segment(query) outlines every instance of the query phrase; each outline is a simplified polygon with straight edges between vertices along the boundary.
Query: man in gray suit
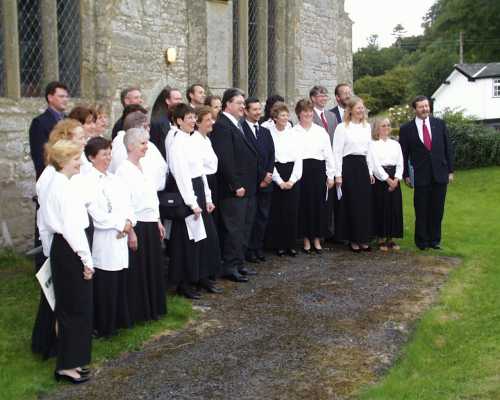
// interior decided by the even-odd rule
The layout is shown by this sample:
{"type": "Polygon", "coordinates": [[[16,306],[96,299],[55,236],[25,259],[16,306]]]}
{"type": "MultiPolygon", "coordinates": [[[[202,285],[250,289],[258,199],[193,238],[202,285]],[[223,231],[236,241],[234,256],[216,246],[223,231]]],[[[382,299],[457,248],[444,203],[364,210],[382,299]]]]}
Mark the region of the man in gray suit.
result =
{"type": "Polygon", "coordinates": [[[310,99],[314,105],[314,109],[313,122],[318,125],[322,127],[326,130],[329,135],[330,139],[330,143],[333,144],[333,140],[334,132],[338,124],[336,116],[330,111],[325,108],[327,101],[328,103],[329,98],[327,89],[323,86],[317,85],[312,87],[309,93],[310,99]]]}
{"type": "MultiPolygon", "coordinates": [[[[324,86],[317,85],[312,87],[309,93],[310,99],[314,106],[313,122],[326,130],[330,138],[330,143],[333,144],[333,138],[335,130],[338,124],[335,114],[325,108],[326,104],[329,100],[328,91],[324,86]]],[[[334,235],[334,220],[335,198],[335,191],[331,189],[328,196],[328,214],[330,217],[328,223],[328,231],[327,229],[326,239],[333,239],[334,235]]]]}

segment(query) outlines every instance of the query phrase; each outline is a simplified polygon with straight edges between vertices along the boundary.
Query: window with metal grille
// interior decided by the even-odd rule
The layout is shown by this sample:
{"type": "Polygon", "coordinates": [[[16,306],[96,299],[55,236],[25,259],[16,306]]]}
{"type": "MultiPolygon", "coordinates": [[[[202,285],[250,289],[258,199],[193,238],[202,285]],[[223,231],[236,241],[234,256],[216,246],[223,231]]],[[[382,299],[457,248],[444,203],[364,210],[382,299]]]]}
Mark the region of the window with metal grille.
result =
{"type": "Polygon", "coordinates": [[[268,0],[268,64],[268,96],[275,94],[276,88],[276,68],[275,70],[276,60],[275,56],[276,52],[276,31],[275,27],[276,13],[276,0],[268,0]]]}
{"type": "Polygon", "coordinates": [[[81,54],[80,21],[79,0],[57,0],[58,44],[59,72],[59,80],[67,85],[72,96],[76,97],[80,96],[80,68],[81,62],[80,58],[81,54]]]}
{"type": "Polygon", "coordinates": [[[500,79],[494,79],[493,82],[493,97],[500,97],[500,79]]]}
{"type": "Polygon", "coordinates": [[[43,68],[42,35],[40,4],[40,0],[18,0],[18,19],[19,41],[20,72],[21,84],[21,96],[30,97],[36,97],[41,96],[41,83],[43,68]]]}
{"type": "MultiPolygon", "coordinates": [[[[5,95],[5,74],[4,69],[5,71],[4,56],[4,46],[3,29],[0,25],[0,97],[6,96],[5,95]]],[[[3,20],[2,5],[0,3],[0,21],[3,22],[3,20]]]]}
{"type": "Polygon", "coordinates": [[[233,83],[234,88],[239,86],[239,67],[238,69],[239,61],[239,15],[238,0],[233,0],[233,67],[232,71],[233,83]]]}
{"type": "Polygon", "coordinates": [[[257,61],[258,53],[257,30],[258,29],[257,18],[257,0],[249,0],[248,3],[249,10],[248,11],[248,77],[248,96],[255,96],[257,89],[258,59],[257,61]]]}

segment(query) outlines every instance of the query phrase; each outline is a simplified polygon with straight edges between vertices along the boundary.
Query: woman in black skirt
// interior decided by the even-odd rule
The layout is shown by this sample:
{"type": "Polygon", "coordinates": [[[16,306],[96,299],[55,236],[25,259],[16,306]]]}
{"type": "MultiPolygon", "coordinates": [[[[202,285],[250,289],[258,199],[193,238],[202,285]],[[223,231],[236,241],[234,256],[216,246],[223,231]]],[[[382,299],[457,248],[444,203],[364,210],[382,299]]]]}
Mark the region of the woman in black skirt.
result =
{"type": "MultiPolygon", "coordinates": [[[[156,320],[167,312],[166,295],[163,274],[163,261],[161,243],[165,234],[165,230],[159,219],[159,203],[154,178],[144,172],[140,160],[145,156],[149,143],[149,133],[143,128],[132,128],[127,131],[123,139],[129,157],[121,163],[116,172],[129,189],[128,195],[137,221],[136,226],[128,233],[129,255],[129,267],[127,275],[128,306],[132,323],[151,320],[156,320]]],[[[158,162],[164,163],[164,159],[160,156],[158,162]]]]}
{"type": "Polygon", "coordinates": [[[300,122],[291,130],[300,137],[303,161],[303,170],[301,182],[299,210],[299,236],[304,239],[303,250],[306,254],[311,254],[311,240],[313,243],[313,250],[318,254],[322,253],[321,238],[325,235],[328,222],[327,214],[329,189],[334,186],[334,159],[328,133],[321,127],[313,123],[313,104],[308,100],[303,99],[296,104],[295,111],[300,122]]]}
{"type": "Polygon", "coordinates": [[[300,180],[302,176],[302,154],[299,135],[289,127],[289,110],[286,104],[282,102],[276,102],[270,112],[274,123],[269,128],[273,139],[275,150],[275,167],[273,173],[273,189],[270,216],[266,233],[266,247],[276,250],[278,256],[289,255],[293,257],[296,256],[296,242],[298,235],[298,219],[300,192],[300,180]]]}
{"type": "Polygon", "coordinates": [[[38,226],[48,235],[42,236],[42,240],[51,242],[44,244],[44,248],[50,244],[50,259],[55,299],[55,312],[58,334],[58,347],[55,377],[58,381],[62,379],[75,383],[82,383],[89,379],[87,366],[90,362],[91,356],[92,324],[92,278],[94,271],[88,236],[85,230],[91,226],[85,205],[76,186],[69,181],[72,176],[79,173],[81,161],[81,147],[72,141],[60,140],[47,147],[47,162],[57,170],[47,189],[47,194],[40,205],[38,226]]]}
{"type": "Polygon", "coordinates": [[[136,221],[127,193],[127,189],[121,179],[107,171],[111,161],[111,141],[101,137],[90,138],[85,148],[85,154],[94,167],[84,176],[85,184],[94,195],[88,209],[94,224],[94,231],[92,253],[95,271],[94,282],[94,330],[98,336],[108,337],[116,333],[117,328],[127,328],[132,326],[128,309],[127,272],[129,261],[128,254],[127,237],[136,221]]]}
{"type": "Polygon", "coordinates": [[[349,241],[352,252],[371,251],[369,244],[372,237],[372,185],[376,182],[373,173],[373,159],[371,153],[371,129],[366,118],[366,111],[362,100],[358,97],[352,96],[348,102],[344,114],[344,122],[338,125],[335,132],[333,146],[336,167],[335,178],[337,189],[337,194],[342,197],[338,203],[338,218],[336,218],[336,233],[339,239],[349,241]]]}
{"type": "Polygon", "coordinates": [[[217,235],[213,222],[209,219],[208,212],[212,212],[214,208],[203,167],[203,153],[199,144],[191,134],[195,130],[196,116],[193,108],[185,104],[179,104],[172,109],[172,118],[177,127],[169,132],[167,151],[167,157],[171,174],[167,183],[167,191],[180,193],[184,203],[194,213],[187,218],[178,219],[171,221],[171,230],[169,243],[170,261],[168,275],[169,285],[175,286],[179,294],[191,299],[199,299],[202,295],[196,290],[196,286],[202,287],[211,292],[220,292],[208,278],[219,273],[220,265],[220,253],[216,239],[217,235]],[[205,235],[195,236],[194,231],[205,231],[205,235]],[[212,242],[216,244],[214,248],[208,245],[212,242]]]}
{"type": "Polygon", "coordinates": [[[399,246],[393,241],[393,238],[403,238],[403,220],[401,188],[399,183],[402,178],[404,165],[402,152],[399,142],[390,138],[391,126],[389,119],[385,118],[377,118],[374,123],[373,128],[373,135],[372,152],[374,160],[374,174],[377,179],[375,183],[373,192],[374,210],[374,234],[378,239],[379,250],[386,251],[390,249],[399,250],[399,246]]]}

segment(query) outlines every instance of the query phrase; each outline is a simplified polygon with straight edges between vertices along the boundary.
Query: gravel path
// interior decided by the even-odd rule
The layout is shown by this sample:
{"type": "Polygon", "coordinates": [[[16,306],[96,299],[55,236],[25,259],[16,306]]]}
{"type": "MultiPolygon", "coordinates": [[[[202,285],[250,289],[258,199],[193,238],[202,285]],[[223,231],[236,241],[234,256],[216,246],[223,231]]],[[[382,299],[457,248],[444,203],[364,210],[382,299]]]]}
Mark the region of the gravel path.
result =
{"type": "Polygon", "coordinates": [[[259,275],[246,284],[224,282],[225,293],[221,295],[205,295],[203,299],[194,303],[200,310],[200,317],[180,332],[167,334],[147,344],[142,351],[127,354],[100,367],[90,383],[76,387],[66,386],[49,397],[56,399],[341,399],[350,398],[363,385],[375,382],[394,361],[407,338],[415,320],[432,302],[450,270],[457,264],[456,260],[400,253],[384,254],[380,252],[353,254],[339,247],[320,256],[301,255],[295,258],[271,258],[258,266],[259,275]]]}

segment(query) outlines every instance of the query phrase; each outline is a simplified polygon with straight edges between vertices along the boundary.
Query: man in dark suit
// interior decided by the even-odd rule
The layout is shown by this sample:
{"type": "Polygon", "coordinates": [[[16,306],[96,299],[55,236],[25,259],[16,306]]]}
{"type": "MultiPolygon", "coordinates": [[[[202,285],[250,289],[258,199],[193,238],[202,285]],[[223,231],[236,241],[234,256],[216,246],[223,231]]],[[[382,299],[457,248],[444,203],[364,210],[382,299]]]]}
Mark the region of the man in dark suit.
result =
{"type": "Polygon", "coordinates": [[[45,98],[47,102],[47,108],[44,112],[33,119],[29,129],[29,137],[30,151],[36,174],[36,180],[40,176],[45,166],[44,159],[44,144],[48,141],[50,133],[57,122],[61,120],[65,117],[64,113],[66,110],[69,98],[68,88],[61,82],[54,81],[49,83],[46,87],[45,92],[45,98]]]}
{"type": "Polygon", "coordinates": [[[255,214],[255,195],[257,190],[258,158],[255,148],[247,139],[239,123],[244,114],[245,103],[243,92],[235,88],[230,88],[224,92],[222,100],[222,110],[210,136],[214,150],[218,158],[217,184],[219,202],[218,206],[222,222],[223,242],[223,273],[228,279],[239,282],[246,282],[249,270],[244,267],[244,254],[249,238],[249,227],[253,222],[255,214]]]}
{"type": "Polygon", "coordinates": [[[447,188],[447,184],[453,181],[453,161],[451,144],[449,140],[447,128],[443,120],[436,118],[430,117],[430,106],[428,98],[424,96],[418,96],[411,102],[416,114],[416,118],[400,127],[400,142],[404,159],[404,177],[407,184],[411,186],[408,161],[412,165],[414,172],[414,183],[415,233],[415,242],[418,248],[422,250],[429,248],[440,249],[441,235],[441,224],[444,212],[444,207],[447,188]]]}
{"type": "Polygon", "coordinates": [[[253,145],[257,152],[258,160],[258,173],[257,182],[258,186],[256,196],[256,213],[253,225],[250,230],[250,237],[248,247],[246,253],[246,260],[253,263],[260,261],[265,261],[263,250],[264,237],[269,217],[272,197],[272,176],[274,168],[275,154],[274,143],[269,130],[259,125],[259,120],[262,113],[262,107],[258,98],[251,97],[246,100],[245,107],[245,118],[241,123],[243,130],[248,141],[253,145]]]}
{"type": "MultiPolygon", "coordinates": [[[[128,105],[136,104],[138,105],[142,105],[144,101],[143,102],[142,94],[139,87],[127,87],[120,92],[120,100],[124,109],[128,105]]],[[[124,116],[122,115],[115,123],[112,129],[112,139],[114,139],[119,131],[123,130],[123,124],[124,116]]]]}
{"type": "MultiPolygon", "coordinates": [[[[338,124],[335,114],[325,108],[329,98],[327,89],[324,86],[316,85],[309,92],[310,99],[314,106],[313,121],[316,124],[324,128],[327,132],[330,138],[330,144],[333,145],[333,139],[335,130],[338,124]]],[[[328,210],[327,214],[329,217],[327,230],[325,239],[329,240],[334,237],[335,229],[335,216],[334,218],[335,210],[335,203],[336,195],[334,189],[330,189],[328,199],[328,210]]]]}
{"type": "Polygon", "coordinates": [[[346,83],[341,83],[335,86],[335,98],[338,106],[333,107],[330,111],[334,113],[337,119],[338,124],[339,123],[343,122],[344,118],[344,111],[346,107],[348,101],[352,95],[352,90],[350,86],[346,83]]]}

